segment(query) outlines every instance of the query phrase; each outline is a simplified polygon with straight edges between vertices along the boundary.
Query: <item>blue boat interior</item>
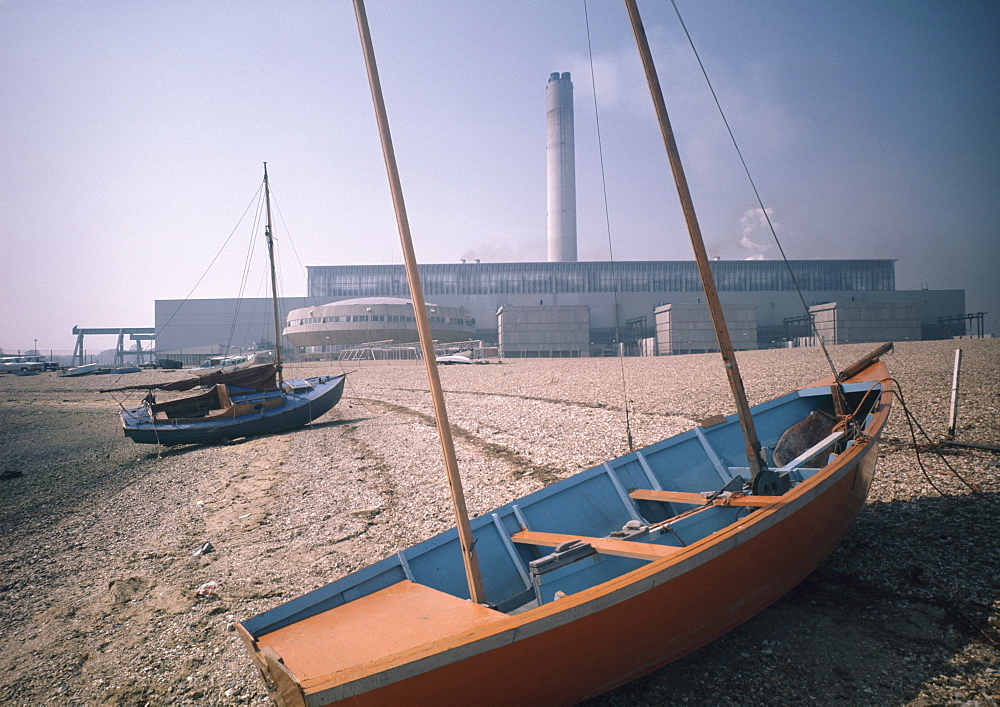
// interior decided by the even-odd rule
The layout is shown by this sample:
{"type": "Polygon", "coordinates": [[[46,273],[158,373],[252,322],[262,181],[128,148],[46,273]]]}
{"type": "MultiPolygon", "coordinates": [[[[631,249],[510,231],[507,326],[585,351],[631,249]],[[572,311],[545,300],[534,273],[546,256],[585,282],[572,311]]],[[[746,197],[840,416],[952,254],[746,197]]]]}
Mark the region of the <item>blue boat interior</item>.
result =
{"type": "MultiPolygon", "coordinates": [[[[576,474],[470,521],[488,603],[492,609],[512,615],[623,575],[654,560],[668,556],[774,502],[774,497],[752,497],[743,438],[738,420],[734,415],[711,427],[698,427],[576,474]]],[[[250,635],[257,637],[407,579],[462,599],[470,598],[457,532],[454,528],[243,622],[250,635]]],[[[782,457],[781,439],[790,428],[816,415],[833,418],[833,400],[829,386],[801,389],[752,408],[754,423],[769,465],[793,487],[819,471],[829,460],[852,445],[858,430],[868,430],[882,388],[879,384],[865,382],[843,385],[848,410],[854,412],[854,424],[845,431],[831,431],[832,423],[789,460],[782,457]]]]}

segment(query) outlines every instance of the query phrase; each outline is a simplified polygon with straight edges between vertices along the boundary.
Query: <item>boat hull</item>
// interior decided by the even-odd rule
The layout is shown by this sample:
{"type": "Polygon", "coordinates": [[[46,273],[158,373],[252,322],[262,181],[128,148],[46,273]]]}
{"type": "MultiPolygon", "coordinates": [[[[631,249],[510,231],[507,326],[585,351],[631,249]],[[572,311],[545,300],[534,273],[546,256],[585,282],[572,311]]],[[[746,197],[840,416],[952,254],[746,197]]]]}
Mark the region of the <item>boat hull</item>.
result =
{"type": "MultiPolygon", "coordinates": [[[[346,376],[334,376],[303,379],[289,382],[293,390],[285,394],[285,401],[283,405],[236,417],[198,421],[155,421],[148,405],[120,412],[124,434],[134,442],[169,446],[181,444],[214,443],[232,439],[282,432],[306,425],[332,409],[341,400],[346,376]]],[[[244,398],[259,394],[232,394],[234,404],[244,398]]]]}
{"type": "Polygon", "coordinates": [[[93,363],[70,368],[60,371],[58,375],[61,377],[73,377],[91,374],[98,370],[101,364],[93,363]]]}
{"type": "MultiPolygon", "coordinates": [[[[543,628],[529,625],[512,627],[508,633],[490,637],[494,646],[463,660],[448,662],[447,653],[436,657],[445,664],[378,688],[371,679],[362,693],[345,700],[355,704],[447,704],[458,695],[462,704],[567,704],[593,697],[646,674],[696,650],[751,618],[797,585],[825,559],[845,533],[863,501],[856,491],[869,486],[874,462],[852,468],[808,510],[780,520],[751,538],[729,538],[697,551],[698,556],[629,581],[630,586],[615,590],[633,595],[603,609],[586,604],[564,608],[550,621],[562,624],[520,640],[513,633],[543,628]],[[812,515],[824,515],[820,522],[813,521],[812,515]]],[[[305,704],[336,704],[342,701],[319,694],[305,704]]],[[[604,592],[588,603],[598,605],[618,599],[604,592]]]]}
{"type": "MultiPolygon", "coordinates": [[[[344,662],[331,641],[345,627],[340,596],[320,590],[245,622],[238,628],[266,678],[275,685],[279,702],[286,705],[367,704],[545,704],[570,703],[595,696],[684,656],[747,620],[782,596],[816,568],[843,537],[866,498],[873,477],[880,434],[888,417],[890,392],[883,364],[871,365],[854,380],[884,382],[877,403],[857,441],[786,494],[660,559],[655,559],[621,575],[520,613],[469,617],[468,624],[401,645],[399,635],[408,630],[404,616],[392,621],[392,629],[382,630],[368,622],[364,650],[383,640],[387,647],[377,659],[344,662]]],[[[364,597],[374,612],[397,601],[388,593],[407,590],[410,585],[406,580],[364,597]]],[[[442,595],[442,606],[457,597],[442,595]]],[[[420,607],[426,617],[434,608],[420,607]]]]}

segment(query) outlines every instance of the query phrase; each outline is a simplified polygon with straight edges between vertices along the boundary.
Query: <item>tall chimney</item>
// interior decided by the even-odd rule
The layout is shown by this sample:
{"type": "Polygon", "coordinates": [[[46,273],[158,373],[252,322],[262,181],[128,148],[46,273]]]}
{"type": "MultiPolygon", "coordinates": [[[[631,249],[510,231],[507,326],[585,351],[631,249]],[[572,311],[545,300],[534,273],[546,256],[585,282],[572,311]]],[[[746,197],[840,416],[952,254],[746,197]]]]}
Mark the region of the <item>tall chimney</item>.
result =
{"type": "Polygon", "coordinates": [[[573,88],[569,71],[562,74],[555,72],[550,74],[546,89],[547,175],[547,237],[549,262],[577,262],[574,123],[573,110],[573,88]]]}

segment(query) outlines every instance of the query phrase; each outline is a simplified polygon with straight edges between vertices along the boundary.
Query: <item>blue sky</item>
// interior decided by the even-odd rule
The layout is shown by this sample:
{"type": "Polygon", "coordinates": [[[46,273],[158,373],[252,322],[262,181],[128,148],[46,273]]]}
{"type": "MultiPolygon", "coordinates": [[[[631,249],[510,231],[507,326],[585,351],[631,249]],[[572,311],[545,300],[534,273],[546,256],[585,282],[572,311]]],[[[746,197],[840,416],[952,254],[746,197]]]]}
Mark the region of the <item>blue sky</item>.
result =
{"type": "MultiPolygon", "coordinates": [[[[0,185],[0,348],[72,350],[72,327],[153,326],[153,301],[187,296],[217,253],[259,187],[262,161],[268,161],[277,204],[284,296],[305,295],[304,265],[399,263],[401,257],[351,3],[347,2],[71,2],[8,0],[0,3],[0,151],[5,177],[0,185]]],[[[896,258],[897,288],[965,288],[968,312],[987,311],[988,330],[1000,335],[997,265],[1000,259],[1000,2],[905,2],[677,1],[790,258],[896,258]]],[[[583,1],[369,1],[368,11],[418,257],[423,262],[545,260],[545,84],[551,71],[571,71],[575,87],[579,252],[581,260],[607,260],[610,242],[616,259],[691,259],[690,248],[623,5],[613,0],[587,2],[594,60],[590,62],[583,1]],[[604,161],[600,170],[592,66],[604,161]]],[[[756,201],[669,3],[640,2],[710,256],[777,258],[776,249],[755,214],[756,201]]],[[[192,296],[233,298],[240,290],[246,240],[240,231],[192,296]]]]}

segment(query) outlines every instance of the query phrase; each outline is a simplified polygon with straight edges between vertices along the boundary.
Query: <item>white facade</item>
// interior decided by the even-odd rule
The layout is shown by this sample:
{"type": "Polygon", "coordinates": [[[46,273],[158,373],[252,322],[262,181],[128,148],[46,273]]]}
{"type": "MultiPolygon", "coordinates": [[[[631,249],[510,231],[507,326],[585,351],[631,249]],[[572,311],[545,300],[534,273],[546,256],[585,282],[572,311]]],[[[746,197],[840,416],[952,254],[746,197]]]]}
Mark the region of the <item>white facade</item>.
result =
{"type": "MultiPolygon", "coordinates": [[[[236,354],[253,349],[258,342],[273,342],[275,334],[273,304],[271,298],[224,299],[155,300],[155,348],[158,355],[180,359],[190,363],[210,355],[236,354]]],[[[279,298],[279,313],[286,313],[293,309],[305,306],[312,300],[306,297],[279,298]]],[[[289,342],[281,342],[284,347],[289,342]]]]}
{"type": "MultiPolygon", "coordinates": [[[[657,307],[654,311],[658,355],[699,353],[720,351],[707,303],[670,303],[657,307]]],[[[756,304],[725,303],[721,306],[734,350],[757,349],[757,327],[756,304]]]]}
{"type": "Polygon", "coordinates": [[[811,306],[808,310],[814,319],[816,331],[826,344],[869,343],[891,341],[921,340],[921,308],[919,302],[856,302],[834,302],[811,306]]]}
{"type": "MultiPolygon", "coordinates": [[[[338,301],[322,305],[302,308],[291,311],[286,318],[283,335],[292,345],[303,348],[355,346],[364,343],[383,341],[399,343],[414,342],[418,340],[417,326],[412,303],[409,299],[386,297],[370,297],[338,301]]],[[[426,303],[432,338],[442,342],[466,341],[475,338],[475,323],[470,313],[462,308],[426,303]]]]}
{"type": "Polygon", "coordinates": [[[517,306],[505,305],[497,311],[500,355],[509,358],[535,358],[588,357],[590,352],[590,328],[589,307],[582,305],[517,306]]]}

